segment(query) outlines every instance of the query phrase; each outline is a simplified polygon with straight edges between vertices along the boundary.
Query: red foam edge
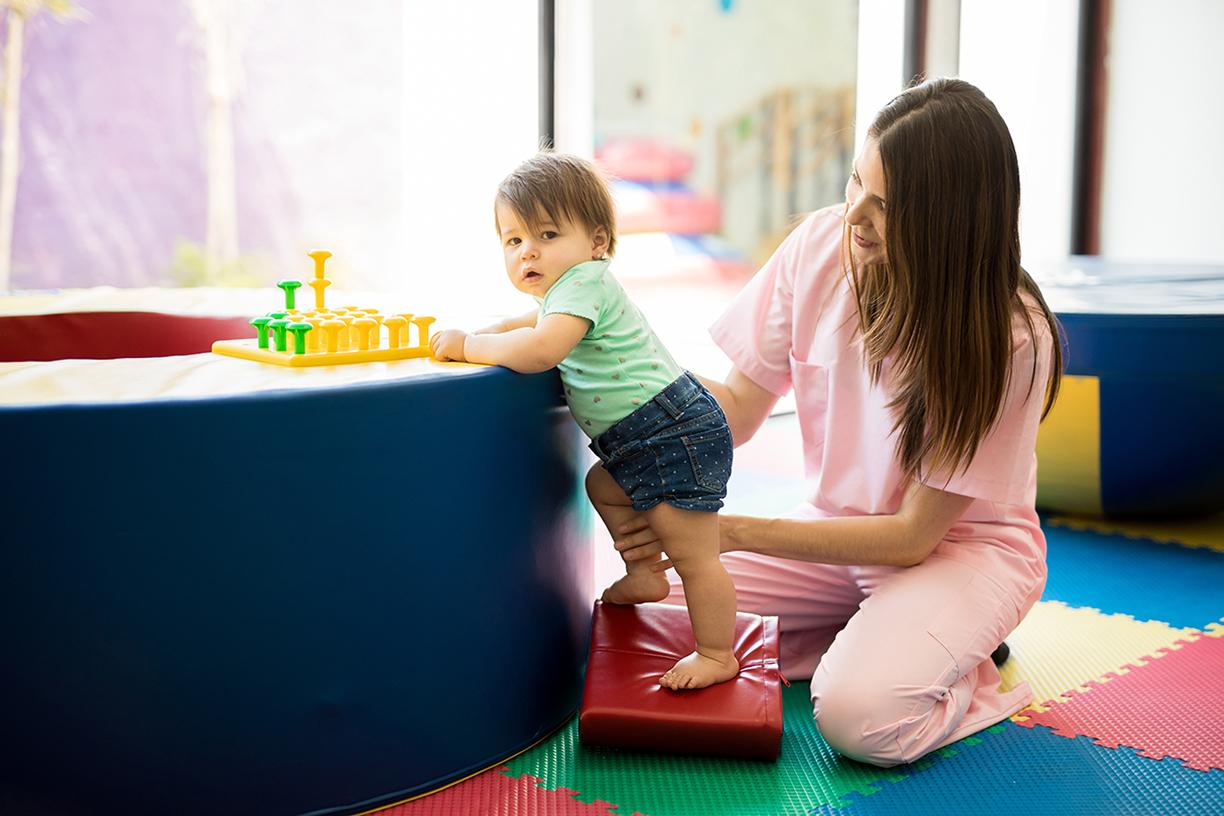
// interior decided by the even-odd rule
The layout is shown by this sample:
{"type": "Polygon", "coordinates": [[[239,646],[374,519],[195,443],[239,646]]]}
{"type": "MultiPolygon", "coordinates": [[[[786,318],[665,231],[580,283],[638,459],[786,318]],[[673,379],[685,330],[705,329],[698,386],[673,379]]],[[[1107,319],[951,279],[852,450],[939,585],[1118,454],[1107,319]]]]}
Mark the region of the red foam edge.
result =
{"type": "Polygon", "coordinates": [[[694,644],[686,607],[663,604],[619,606],[595,602],[591,644],[579,721],[579,735],[583,744],[676,753],[775,760],[780,752],[782,732],[782,707],[778,653],[778,619],[737,612],[734,651],[742,669],[734,680],[695,691],[673,691],[660,686],[657,679],[679,659],[693,651],[694,644]]]}
{"type": "Polygon", "coordinates": [[[63,359],[107,359],[182,355],[209,352],[214,340],[254,337],[247,317],[192,316],[148,312],[71,312],[50,314],[0,316],[0,362],[51,361],[63,359]]]}

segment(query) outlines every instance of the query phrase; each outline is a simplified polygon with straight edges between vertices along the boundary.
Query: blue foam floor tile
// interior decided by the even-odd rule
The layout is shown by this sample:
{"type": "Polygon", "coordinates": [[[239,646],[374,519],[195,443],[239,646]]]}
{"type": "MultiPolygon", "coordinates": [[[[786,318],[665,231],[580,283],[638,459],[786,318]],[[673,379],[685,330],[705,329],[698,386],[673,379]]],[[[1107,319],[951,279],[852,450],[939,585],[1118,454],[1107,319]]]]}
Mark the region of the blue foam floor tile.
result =
{"type": "Polygon", "coordinates": [[[849,793],[844,806],[821,806],[810,813],[827,815],[960,813],[997,816],[1041,814],[1052,816],[1176,816],[1199,816],[1224,813],[1224,771],[1203,772],[1187,769],[1174,759],[1154,760],[1138,756],[1130,748],[1110,749],[1094,745],[1088,738],[1063,739],[1040,726],[1030,730],[1008,722],[980,734],[984,740],[971,751],[964,751],[929,764],[917,763],[904,780],[881,786],[879,791],[865,796],[849,793]]]}
{"type": "Polygon", "coordinates": [[[1158,620],[1177,627],[1201,628],[1219,619],[1222,611],[1218,587],[1224,586],[1224,554],[1203,548],[1189,548],[1114,535],[1043,525],[1047,537],[1049,578],[1042,600],[1058,600],[1073,606],[1091,607],[1106,613],[1124,613],[1140,620],[1158,620]]]}

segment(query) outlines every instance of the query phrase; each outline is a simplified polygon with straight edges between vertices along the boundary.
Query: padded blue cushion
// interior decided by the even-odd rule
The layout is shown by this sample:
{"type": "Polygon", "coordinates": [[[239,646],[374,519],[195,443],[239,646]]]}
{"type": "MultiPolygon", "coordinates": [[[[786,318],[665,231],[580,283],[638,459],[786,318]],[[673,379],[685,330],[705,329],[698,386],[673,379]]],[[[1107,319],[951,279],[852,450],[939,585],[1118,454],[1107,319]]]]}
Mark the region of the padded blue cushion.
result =
{"type": "Polygon", "coordinates": [[[218,398],[111,404],[0,408],[7,463],[0,473],[4,510],[0,600],[5,655],[0,784],[33,786],[102,810],[215,814],[352,811],[416,794],[506,757],[561,724],[577,708],[590,619],[589,509],[582,489],[585,441],[563,405],[556,372],[529,376],[487,368],[457,377],[425,377],[368,385],[218,398]]]}

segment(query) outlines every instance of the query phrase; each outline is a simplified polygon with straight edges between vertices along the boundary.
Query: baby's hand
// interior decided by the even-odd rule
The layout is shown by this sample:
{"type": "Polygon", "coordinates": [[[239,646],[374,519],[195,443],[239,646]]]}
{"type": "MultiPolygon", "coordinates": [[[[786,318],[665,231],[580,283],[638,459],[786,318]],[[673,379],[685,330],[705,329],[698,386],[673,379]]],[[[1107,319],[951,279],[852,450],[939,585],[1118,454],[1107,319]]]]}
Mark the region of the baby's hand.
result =
{"type": "Polygon", "coordinates": [[[449,329],[438,332],[431,338],[430,343],[432,353],[435,358],[442,361],[465,361],[464,346],[467,336],[466,332],[455,329],[449,329]]]}

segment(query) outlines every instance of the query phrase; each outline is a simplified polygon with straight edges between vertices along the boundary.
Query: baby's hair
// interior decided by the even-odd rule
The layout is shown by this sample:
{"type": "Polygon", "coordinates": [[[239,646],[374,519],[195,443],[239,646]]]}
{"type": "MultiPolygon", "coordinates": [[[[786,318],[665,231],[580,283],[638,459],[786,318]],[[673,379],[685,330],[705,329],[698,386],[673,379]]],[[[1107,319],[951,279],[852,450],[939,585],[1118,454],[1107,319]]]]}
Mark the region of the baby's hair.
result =
{"type": "MultiPolygon", "coordinates": [[[[582,224],[590,233],[603,226],[608,235],[607,257],[613,257],[616,245],[615,212],[605,176],[590,162],[577,156],[543,151],[524,162],[502,181],[497,190],[495,205],[503,204],[511,208],[529,229],[537,231],[544,218],[558,224],[564,219],[582,224]]],[[[501,233],[495,210],[495,228],[501,233]]]]}

